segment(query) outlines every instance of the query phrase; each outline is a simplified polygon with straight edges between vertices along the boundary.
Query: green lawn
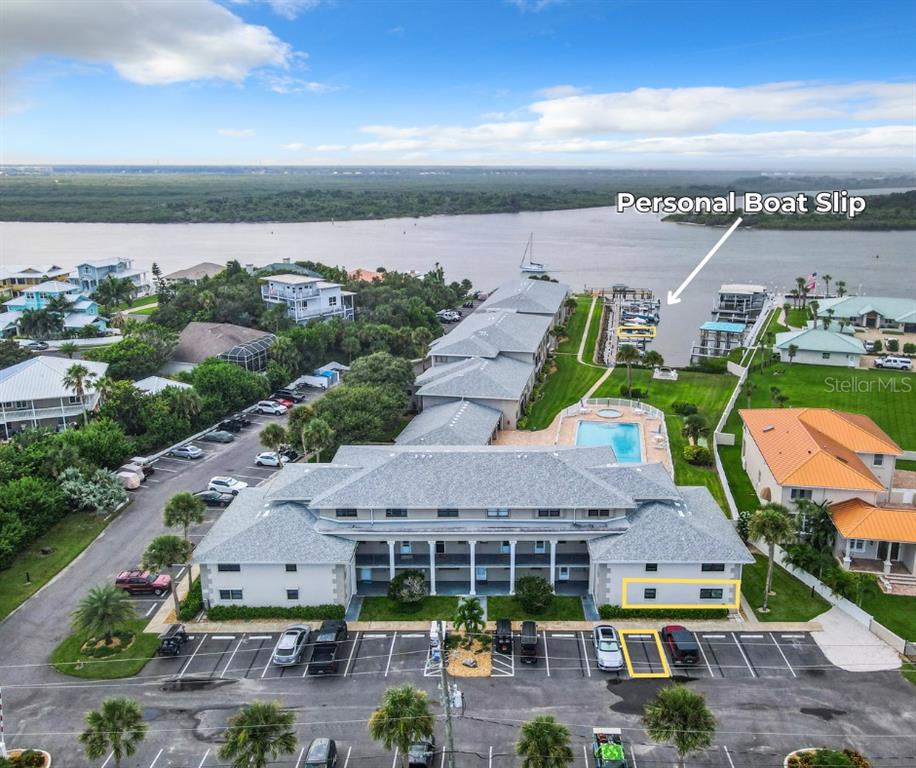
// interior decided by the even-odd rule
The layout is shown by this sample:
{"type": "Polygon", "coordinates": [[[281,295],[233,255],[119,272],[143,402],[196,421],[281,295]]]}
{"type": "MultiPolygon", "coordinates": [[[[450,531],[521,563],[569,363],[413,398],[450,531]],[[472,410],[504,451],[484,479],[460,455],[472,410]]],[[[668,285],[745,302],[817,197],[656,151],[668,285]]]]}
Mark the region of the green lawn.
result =
{"type": "Polygon", "coordinates": [[[774,567],[772,589],[776,594],[770,596],[768,613],[759,613],[758,608],[762,606],[767,567],[767,556],[755,553],[755,565],[745,565],[743,569],[742,586],[743,593],[759,621],[808,621],[828,610],[831,606],[824,598],[817,594],[811,595],[810,588],[779,566],[774,567]]]}
{"type": "Polygon", "coordinates": [[[916,460],[906,460],[898,459],[895,466],[898,470],[916,471],[916,460]]]}
{"type": "Polygon", "coordinates": [[[569,316],[566,323],[567,333],[566,338],[558,344],[557,351],[560,353],[569,353],[576,354],[588,317],[588,312],[593,298],[585,296],[576,296],[577,307],[569,316]]]}
{"type": "Polygon", "coordinates": [[[137,310],[131,313],[133,315],[143,315],[147,316],[152,315],[156,310],[157,312],[158,307],[148,307],[141,309],[137,310]]]}
{"type": "Polygon", "coordinates": [[[804,328],[810,318],[810,314],[807,308],[793,308],[788,311],[786,320],[789,326],[793,328],[804,328]]]}
{"type": "Polygon", "coordinates": [[[550,621],[580,621],[584,619],[584,614],[580,597],[555,595],[549,607],[543,612],[539,614],[533,614],[526,612],[513,596],[487,596],[487,620],[492,621],[505,618],[518,621],[523,620],[550,621]]]}
{"type": "Polygon", "coordinates": [[[44,535],[19,554],[8,569],[0,571],[0,619],[2,619],[43,586],[88,546],[113,518],[105,519],[93,513],[74,513],[66,516],[44,535]],[[53,554],[43,556],[40,552],[41,548],[53,548],[53,554]],[[26,572],[30,575],[31,582],[26,585],[26,572]]]}
{"type": "Polygon", "coordinates": [[[125,628],[135,633],[134,639],[130,646],[122,652],[124,658],[120,658],[116,655],[106,659],[94,660],[82,655],[80,650],[87,639],[86,633],[73,634],[64,639],[51,654],[51,662],[59,672],[72,676],[91,679],[111,679],[131,677],[139,673],[158,648],[158,636],[154,634],[147,634],[142,631],[148,622],[143,619],[138,619],[129,623],[125,628]]]}
{"type": "Polygon", "coordinates": [[[145,306],[150,304],[154,304],[158,302],[158,295],[156,294],[136,298],[129,304],[118,305],[115,309],[120,310],[137,307],[145,306]]]}
{"type": "Polygon", "coordinates": [[[916,641],[916,597],[899,595],[892,595],[882,592],[875,579],[871,579],[865,590],[861,604],[862,608],[873,616],[875,620],[906,640],[916,641]]]}
{"type": "Polygon", "coordinates": [[[409,611],[403,610],[399,604],[384,596],[369,596],[363,598],[360,614],[359,621],[412,621],[440,619],[451,620],[455,614],[459,598],[451,596],[428,596],[416,609],[409,611]]]}

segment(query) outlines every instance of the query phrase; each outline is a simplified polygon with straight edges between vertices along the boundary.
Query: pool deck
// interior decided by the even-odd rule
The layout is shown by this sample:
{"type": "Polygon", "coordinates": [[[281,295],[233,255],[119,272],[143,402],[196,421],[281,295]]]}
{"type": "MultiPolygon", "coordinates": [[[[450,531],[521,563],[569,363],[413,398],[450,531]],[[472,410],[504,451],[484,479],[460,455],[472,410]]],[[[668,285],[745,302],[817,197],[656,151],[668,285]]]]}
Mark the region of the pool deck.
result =
{"type": "Polygon", "coordinates": [[[517,430],[504,430],[499,432],[493,444],[518,446],[533,445],[576,445],[576,433],[579,421],[592,421],[604,423],[630,423],[639,424],[641,428],[643,460],[648,463],[662,463],[673,476],[673,470],[667,445],[668,441],[662,421],[646,413],[637,413],[634,407],[620,405],[587,406],[567,416],[563,411],[555,418],[549,427],[539,431],[517,430]],[[605,418],[597,415],[597,411],[609,407],[621,411],[621,416],[614,418],[605,418]],[[664,440],[655,440],[660,428],[664,436],[664,440]]]}

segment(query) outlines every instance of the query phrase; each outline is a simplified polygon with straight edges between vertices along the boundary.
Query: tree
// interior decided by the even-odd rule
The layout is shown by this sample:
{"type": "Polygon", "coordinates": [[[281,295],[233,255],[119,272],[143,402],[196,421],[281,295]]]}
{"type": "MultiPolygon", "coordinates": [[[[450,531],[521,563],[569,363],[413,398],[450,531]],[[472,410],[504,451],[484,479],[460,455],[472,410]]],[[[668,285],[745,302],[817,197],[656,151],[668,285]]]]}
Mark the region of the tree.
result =
{"type": "Polygon", "coordinates": [[[755,385],[747,378],[742,386],[742,391],[746,399],[747,407],[749,410],[752,406],[752,396],[755,389],[755,385]]]}
{"type": "Polygon", "coordinates": [[[242,707],[237,714],[229,718],[225,735],[227,740],[219,749],[219,759],[229,760],[232,768],[266,768],[270,760],[276,760],[283,755],[295,753],[297,742],[294,728],[295,716],[291,710],[283,709],[279,703],[255,701],[242,707]]]}
{"type": "Polygon", "coordinates": [[[313,404],[314,414],[324,419],[336,432],[335,443],[348,444],[389,441],[391,433],[397,427],[408,402],[407,392],[389,387],[345,384],[334,388],[313,404]]]}
{"type": "Polygon", "coordinates": [[[564,306],[569,313],[570,313],[576,310],[578,306],[578,302],[574,297],[570,296],[564,302],[564,306]]]}
{"type": "Polygon", "coordinates": [[[301,356],[295,344],[290,338],[281,335],[277,337],[268,352],[269,357],[290,372],[293,376],[298,375],[301,369],[301,356]]]}
{"type": "Polygon", "coordinates": [[[415,349],[415,355],[421,357],[425,356],[427,349],[433,338],[433,334],[430,329],[424,326],[420,326],[411,330],[411,339],[415,349]]]}
{"type": "Polygon", "coordinates": [[[664,365],[664,359],[661,354],[654,350],[649,350],[644,356],[642,361],[645,366],[651,368],[660,367],[664,365]]]}
{"type": "Polygon", "coordinates": [[[100,708],[86,713],[87,729],[80,734],[79,739],[84,746],[88,759],[99,760],[111,752],[115,768],[119,768],[124,757],[130,757],[135,754],[140,743],[144,740],[148,727],[143,721],[141,705],[136,701],[131,699],[118,697],[104,700],[100,708]]]}
{"type": "Polygon", "coordinates": [[[794,344],[789,344],[787,348],[787,352],[790,364],[792,363],[799,350],[798,346],[794,344]]]}
{"type": "Polygon", "coordinates": [[[846,282],[841,280],[836,283],[837,291],[837,296],[841,298],[847,294],[846,282]]]}
{"type": "Polygon", "coordinates": [[[19,345],[15,340],[7,338],[5,339],[0,339],[0,369],[2,369],[24,361],[32,357],[32,353],[24,347],[19,345]]]}
{"type": "Polygon", "coordinates": [[[640,358],[638,350],[632,345],[626,344],[618,347],[616,358],[618,363],[622,363],[626,365],[627,373],[627,387],[628,393],[632,388],[632,384],[631,367],[634,363],[638,362],[640,358]]]}
{"type": "Polygon", "coordinates": [[[348,355],[348,362],[352,362],[353,356],[361,350],[362,346],[358,337],[352,334],[347,334],[342,340],[340,345],[341,351],[348,355]]]}
{"type": "Polygon", "coordinates": [[[468,641],[480,634],[484,626],[484,613],[479,599],[475,597],[463,598],[457,607],[453,622],[453,626],[455,630],[459,630],[464,629],[465,636],[468,641]]]}
{"type": "Polygon", "coordinates": [[[106,645],[111,645],[114,632],[137,617],[133,602],[127,593],[112,584],[93,587],[86,596],[82,598],[73,614],[73,626],[76,631],[88,634],[90,638],[103,637],[106,645]]]}
{"type": "Polygon", "coordinates": [[[174,604],[176,621],[180,612],[177,584],[176,580],[172,572],[175,565],[185,564],[190,560],[192,549],[191,543],[187,539],[172,535],[162,535],[152,540],[143,554],[142,566],[145,570],[156,571],[166,569],[172,577],[171,590],[174,604]]]}
{"type": "MultiPolygon", "coordinates": [[[[62,382],[64,387],[73,391],[75,396],[85,405],[85,397],[87,392],[87,388],[91,386],[93,380],[97,378],[97,374],[90,372],[86,366],[77,363],[70,366],[68,368],[62,382]]],[[[83,418],[84,424],[88,424],[88,409],[83,408],[83,418]]]]}
{"type": "Polygon", "coordinates": [[[515,598],[526,612],[537,614],[546,610],[550,605],[554,596],[554,589],[547,580],[538,576],[526,576],[517,579],[516,583],[515,598]]]}
{"type": "Polygon", "coordinates": [[[771,401],[773,404],[777,404],[778,399],[781,395],[781,389],[775,385],[770,387],[770,391],[771,401]]]}
{"type": "Polygon", "coordinates": [[[696,413],[686,417],[682,429],[682,436],[689,440],[692,445],[698,445],[699,438],[704,435],[708,434],[709,428],[705,418],[700,414],[696,413]]]}
{"type": "Polygon", "coordinates": [[[190,525],[202,523],[207,506],[200,498],[189,492],[181,492],[171,497],[164,509],[164,522],[167,527],[182,527],[184,540],[188,541],[188,530],[190,525]]]}
{"type": "Polygon", "coordinates": [[[46,309],[25,309],[17,321],[19,334],[26,337],[36,339],[46,339],[60,332],[63,327],[63,319],[51,313],[46,309]]]}
{"type": "Polygon", "coordinates": [[[522,768],[563,768],[573,762],[574,756],[570,744],[570,731],[550,715],[539,715],[521,726],[519,738],[515,746],[515,751],[522,759],[522,768]]]}
{"type": "Polygon", "coordinates": [[[655,698],[646,704],[643,717],[643,723],[650,738],[658,742],[671,742],[677,754],[677,763],[680,768],[684,767],[686,756],[693,752],[707,748],[711,745],[716,726],[716,719],[706,706],[704,697],[683,685],[679,684],[662,688],[655,698]]]}
{"type": "Polygon", "coordinates": [[[410,361],[400,357],[396,357],[387,352],[376,352],[356,359],[346,377],[346,381],[348,385],[390,386],[408,392],[414,383],[415,375],[410,361]]]}
{"type": "Polygon", "coordinates": [[[368,724],[369,733],[372,739],[383,744],[387,750],[397,747],[402,757],[403,763],[406,768],[409,748],[412,743],[431,739],[434,731],[434,718],[430,711],[426,692],[408,685],[387,688],[383,695],[381,704],[371,715],[368,724]]]}
{"type": "Polygon", "coordinates": [[[870,581],[870,576],[865,573],[855,573],[835,565],[823,572],[822,579],[823,583],[829,588],[833,594],[855,602],[857,606],[861,604],[866,588],[870,581]]]}
{"type": "Polygon", "coordinates": [[[825,284],[825,297],[829,297],[830,283],[832,279],[832,275],[826,273],[822,275],[822,279],[825,284]]]}
{"type": "Polygon", "coordinates": [[[832,322],[833,318],[835,314],[835,310],[831,307],[832,308],[828,308],[822,317],[822,325],[824,330],[828,330],[832,322]]]}
{"type": "Polygon", "coordinates": [[[200,396],[195,390],[178,387],[166,387],[161,394],[166,401],[169,408],[177,417],[185,419],[192,423],[201,412],[203,407],[203,402],[200,396]]]}
{"type": "Polygon", "coordinates": [[[321,451],[333,444],[335,433],[324,419],[317,417],[313,417],[303,428],[301,432],[301,440],[304,452],[315,451],[317,460],[320,461],[321,451]]]}
{"type": "Polygon", "coordinates": [[[829,509],[829,501],[817,503],[809,499],[798,499],[795,503],[797,511],[798,531],[805,541],[816,549],[832,555],[836,532],[829,509]]]}
{"type": "Polygon", "coordinates": [[[280,425],[276,423],[269,424],[260,432],[259,439],[262,446],[278,454],[281,446],[285,443],[287,436],[286,430],[280,425]]]}
{"type": "Polygon", "coordinates": [[[59,352],[63,353],[70,359],[72,359],[74,354],[79,353],[79,346],[75,343],[71,341],[63,342],[59,347],[59,352]]]}
{"type": "Polygon", "coordinates": [[[424,574],[416,569],[404,569],[388,582],[388,598],[398,604],[402,609],[407,610],[419,609],[429,592],[424,574]]]}
{"type": "Polygon", "coordinates": [[[193,369],[191,383],[203,399],[204,404],[203,415],[207,418],[217,419],[226,413],[240,409],[264,397],[267,393],[267,384],[263,377],[258,374],[245,370],[231,363],[215,358],[207,358],[193,369]]]}
{"type": "Polygon", "coordinates": [[[770,503],[753,513],[749,521],[748,527],[750,538],[754,540],[762,539],[768,544],[768,564],[763,604],[761,612],[769,612],[768,599],[771,594],[773,571],[776,545],[789,541],[794,534],[795,526],[786,508],[780,504],[770,503]]]}
{"type": "Polygon", "coordinates": [[[797,277],[796,280],[797,290],[797,294],[799,298],[799,303],[801,307],[805,306],[808,291],[807,286],[807,281],[805,277],[797,277]]]}
{"type": "MultiPolygon", "coordinates": [[[[822,581],[824,572],[836,566],[836,561],[832,553],[821,551],[808,543],[796,543],[786,545],[784,562],[791,567],[802,570],[816,576],[822,581]]],[[[812,582],[810,592],[812,598],[815,593],[816,582],[812,582]]]]}

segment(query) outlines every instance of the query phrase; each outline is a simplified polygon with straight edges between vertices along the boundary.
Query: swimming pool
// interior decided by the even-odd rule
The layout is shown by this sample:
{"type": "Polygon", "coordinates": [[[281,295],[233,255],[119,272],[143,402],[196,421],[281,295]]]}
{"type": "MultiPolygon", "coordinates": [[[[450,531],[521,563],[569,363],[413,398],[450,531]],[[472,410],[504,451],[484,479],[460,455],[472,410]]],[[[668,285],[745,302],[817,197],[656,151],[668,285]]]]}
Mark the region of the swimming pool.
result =
{"type": "Polygon", "coordinates": [[[579,420],[576,435],[576,444],[584,446],[611,446],[619,463],[637,463],[642,461],[641,445],[642,441],[640,425],[633,423],[609,423],[579,420]]]}

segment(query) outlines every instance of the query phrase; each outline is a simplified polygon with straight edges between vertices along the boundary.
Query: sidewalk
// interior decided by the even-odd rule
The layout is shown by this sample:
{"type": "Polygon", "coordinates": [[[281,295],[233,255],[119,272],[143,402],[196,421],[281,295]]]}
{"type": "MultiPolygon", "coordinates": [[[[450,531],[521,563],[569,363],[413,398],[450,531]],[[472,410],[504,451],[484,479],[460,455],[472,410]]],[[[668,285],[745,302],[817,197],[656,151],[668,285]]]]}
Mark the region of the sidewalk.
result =
{"type": "Polygon", "coordinates": [[[849,616],[838,607],[834,607],[817,617],[823,631],[811,635],[830,662],[844,670],[856,672],[866,672],[901,668],[901,659],[897,652],[872,633],[864,626],[849,616]]]}

